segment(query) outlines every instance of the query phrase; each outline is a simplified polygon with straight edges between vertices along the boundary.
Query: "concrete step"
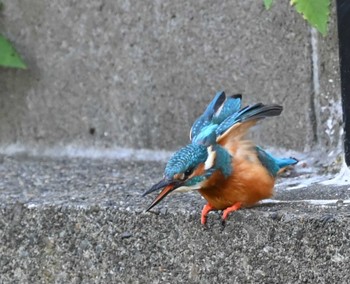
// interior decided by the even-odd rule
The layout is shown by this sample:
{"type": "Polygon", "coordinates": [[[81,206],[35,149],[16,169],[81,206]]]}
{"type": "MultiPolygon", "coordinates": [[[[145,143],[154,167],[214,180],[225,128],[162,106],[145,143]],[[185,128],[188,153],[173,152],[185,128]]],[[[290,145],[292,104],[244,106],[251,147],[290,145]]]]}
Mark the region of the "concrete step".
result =
{"type": "MultiPolygon", "coordinates": [[[[286,184],[292,179],[282,179],[274,199],[252,208],[241,210],[230,215],[225,227],[221,225],[219,212],[209,214],[207,229],[200,225],[200,211],[205,201],[197,194],[175,195],[166,199],[151,213],[143,212],[153,197],[142,198],[140,194],[161,176],[164,164],[160,162],[130,161],[120,160],[61,159],[4,157],[0,166],[0,283],[349,283],[350,212],[348,202],[350,191],[347,186],[324,186],[317,184],[297,189],[288,188],[286,184]]],[[[297,182],[301,177],[294,177],[297,182]]]]}

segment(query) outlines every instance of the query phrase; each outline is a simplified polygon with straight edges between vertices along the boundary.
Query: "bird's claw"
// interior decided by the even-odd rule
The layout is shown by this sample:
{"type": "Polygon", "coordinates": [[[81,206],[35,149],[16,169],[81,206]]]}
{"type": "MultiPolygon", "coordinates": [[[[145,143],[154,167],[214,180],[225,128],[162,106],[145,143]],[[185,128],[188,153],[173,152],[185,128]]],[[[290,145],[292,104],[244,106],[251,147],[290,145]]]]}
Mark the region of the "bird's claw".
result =
{"type": "Polygon", "coordinates": [[[207,220],[207,216],[210,211],[214,210],[214,207],[208,203],[208,204],[205,205],[202,210],[201,219],[201,223],[202,225],[206,225],[207,220]]]}

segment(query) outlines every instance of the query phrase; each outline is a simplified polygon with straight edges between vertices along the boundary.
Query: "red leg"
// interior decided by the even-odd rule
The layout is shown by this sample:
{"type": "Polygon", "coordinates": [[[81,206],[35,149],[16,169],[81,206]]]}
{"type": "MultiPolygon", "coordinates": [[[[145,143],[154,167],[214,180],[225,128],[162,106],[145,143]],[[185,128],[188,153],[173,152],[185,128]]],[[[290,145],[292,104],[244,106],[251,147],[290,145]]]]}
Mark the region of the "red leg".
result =
{"type": "Polygon", "coordinates": [[[211,205],[209,203],[205,205],[202,210],[201,219],[201,224],[204,225],[206,224],[207,218],[207,214],[211,211],[216,209],[211,205]]]}
{"type": "Polygon", "coordinates": [[[222,218],[224,222],[226,220],[229,214],[230,213],[234,211],[236,211],[241,208],[241,202],[236,202],[235,204],[225,209],[223,212],[222,218]]]}

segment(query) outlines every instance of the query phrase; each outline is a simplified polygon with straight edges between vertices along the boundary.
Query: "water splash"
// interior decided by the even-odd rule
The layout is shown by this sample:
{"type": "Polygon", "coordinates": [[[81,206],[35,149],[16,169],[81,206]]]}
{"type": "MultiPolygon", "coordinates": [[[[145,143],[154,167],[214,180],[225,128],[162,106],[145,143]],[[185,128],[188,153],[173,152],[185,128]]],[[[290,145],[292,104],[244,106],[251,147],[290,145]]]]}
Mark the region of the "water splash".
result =
{"type": "Polygon", "coordinates": [[[350,170],[346,164],[345,161],[344,157],[343,159],[342,166],[339,173],[333,178],[322,182],[321,184],[326,185],[339,185],[337,186],[346,185],[350,185],[350,170]]]}

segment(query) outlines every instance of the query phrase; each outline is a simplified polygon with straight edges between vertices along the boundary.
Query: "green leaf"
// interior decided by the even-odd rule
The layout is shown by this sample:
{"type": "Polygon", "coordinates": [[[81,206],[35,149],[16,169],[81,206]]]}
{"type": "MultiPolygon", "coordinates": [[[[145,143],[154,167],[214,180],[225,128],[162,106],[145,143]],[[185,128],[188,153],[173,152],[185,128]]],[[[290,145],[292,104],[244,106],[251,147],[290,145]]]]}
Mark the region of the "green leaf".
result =
{"type": "Polygon", "coordinates": [[[4,36],[0,34],[0,66],[7,67],[26,69],[27,67],[11,44],[4,36]]]}
{"type": "Polygon", "coordinates": [[[321,34],[325,36],[327,32],[327,27],[329,18],[330,10],[330,0],[291,0],[291,5],[294,5],[296,10],[309,22],[311,26],[315,27],[321,34]]]}
{"type": "Polygon", "coordinates": [[[270,9],[273,3],[273,0],[263,0],[264,2],[265,9],[268,10],[270,9]]]}

